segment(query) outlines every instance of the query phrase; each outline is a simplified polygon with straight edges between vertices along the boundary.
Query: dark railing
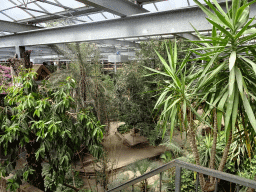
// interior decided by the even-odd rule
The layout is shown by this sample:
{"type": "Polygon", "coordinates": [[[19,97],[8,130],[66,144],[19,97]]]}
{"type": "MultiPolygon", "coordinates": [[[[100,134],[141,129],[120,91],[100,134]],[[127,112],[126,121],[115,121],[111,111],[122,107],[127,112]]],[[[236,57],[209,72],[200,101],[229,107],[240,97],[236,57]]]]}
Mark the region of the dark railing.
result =
{"type": "MultiPolygon", "coordinates": [[[[175,167],[175,192],[180,192],[181,188],[181,172],[182,168],[183,168],[210,176],[214,177],[214,178],[223,180],[231,182],[236,184],[236,191],[240,191],[240,185],[256,189],[256,181],[244,178],[238,176],[215,170],[193,164],[192,164],[178,160],[174,160],[162,166],[145,174],[140,176],[125,183],[121,185],[107,191],[108,192],[118,192],[132,186],[132,191],[134,191],[134,185],[147,179],[155,175],[160,174],[159,180],[160,184],[159,187],[159,191],[161,192],[162,186],[162,173],[167,170],[173,167],[175,167]]],[[[195,191],[198,191],[199,180],[198,173],[197,176],[197,180],[196,187],[195,191]]],[[[216,191],[218,191],[218,182],[216,182],[215,192],[216,191]]]]}

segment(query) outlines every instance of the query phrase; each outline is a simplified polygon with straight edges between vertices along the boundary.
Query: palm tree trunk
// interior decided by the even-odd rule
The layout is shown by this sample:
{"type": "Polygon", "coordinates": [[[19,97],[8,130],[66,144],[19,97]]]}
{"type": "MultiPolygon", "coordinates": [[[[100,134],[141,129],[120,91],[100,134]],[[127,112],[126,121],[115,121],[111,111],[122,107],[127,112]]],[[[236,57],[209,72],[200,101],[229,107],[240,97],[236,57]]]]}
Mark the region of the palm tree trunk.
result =
{"type": "Polygon", "coordinates": [[[224,167],[225,166],[229,151],[232,140],[232,130],[231,128],[230,133],[227,144],[224,150],[222,158],[219,166],[218,171],[223,171],[224,167]]]}
{"type": "MultiPolygon", "coordinates": [[[[200,161],[199,154],[198,150],[195,136],[194,123],[192,117],[192,113],[190,109],[189,110],[189,115],[187,116],[189,124],[188,122],[188,136],[190,141],[190,145],[194,156],[195,157],[196,165],[199,165],[200,167],[200,161]]],[[[199,175],[199,179],[200,185],[203,191],[205,184],[205,180],[203,176],[204,175],[200,173],[199,175]]]]}
{"type": "MultiPolygon", "coordinates": [[[[214,108],[213,111],[213,116],[214,120],[213,125],[214,125],[213,136],[213,142],[211,152],[210,162],[209,167],[210,169],[214,169],[215,159],[216,152],[217,138],[217,115],[216,108],[214,108]]],[[[210,179],[210,183],[214,184],[214,179],[211,175],[210,179]]]]}

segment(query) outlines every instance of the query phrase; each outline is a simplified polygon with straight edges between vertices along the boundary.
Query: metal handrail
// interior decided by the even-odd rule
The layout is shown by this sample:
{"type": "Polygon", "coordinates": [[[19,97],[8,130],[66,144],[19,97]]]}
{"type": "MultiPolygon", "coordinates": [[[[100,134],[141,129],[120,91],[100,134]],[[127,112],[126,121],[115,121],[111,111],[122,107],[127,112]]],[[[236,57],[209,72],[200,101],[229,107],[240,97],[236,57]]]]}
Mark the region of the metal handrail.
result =
{"type": "Polygon", "coordinates": [[[256,189],[256,181],[251,180],[227,173],[219,171],[189,163],[178,160],[174,160],[170,162],[147,173],[129,181],[114,188],[107,191],[108,192],[118,192],[131,186],[134,186],[135,184],[145,180],[155,175],[160,174],[165,171],[173,167],[176,167],[175,184],[175,192],[176,192],[180,191],[181,171],[182,168],[185,168],[189,170],[204,174],[205,175],[212,176],[216,178],[234,183],[248,187],[256,189]]]}

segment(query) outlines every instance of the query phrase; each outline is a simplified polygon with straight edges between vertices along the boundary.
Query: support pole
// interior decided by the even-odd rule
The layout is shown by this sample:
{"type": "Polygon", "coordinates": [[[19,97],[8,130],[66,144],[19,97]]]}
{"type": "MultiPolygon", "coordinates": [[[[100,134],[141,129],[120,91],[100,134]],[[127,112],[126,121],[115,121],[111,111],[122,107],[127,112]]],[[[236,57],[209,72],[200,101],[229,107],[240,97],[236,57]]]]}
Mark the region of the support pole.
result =
{"type": "Polygon", "coordinates": [[[180,192],[181,190],[181,172],[182,168],[178,166],[176,166],[175,179],[175,192],[180,192]]]}
{"type": "Polygon", "coordinates": [[[15,51],[19,59],[23,57],[23,53],[25,52],[25,46],[15,46],[15,51]]]}

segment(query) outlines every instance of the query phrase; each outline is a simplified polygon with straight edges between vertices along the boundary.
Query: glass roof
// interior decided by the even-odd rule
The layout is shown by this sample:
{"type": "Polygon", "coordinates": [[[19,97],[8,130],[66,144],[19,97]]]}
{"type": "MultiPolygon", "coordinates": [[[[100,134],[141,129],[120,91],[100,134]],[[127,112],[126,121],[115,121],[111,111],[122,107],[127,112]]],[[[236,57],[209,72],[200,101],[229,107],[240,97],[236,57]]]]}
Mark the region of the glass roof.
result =
{"type": "MultiPolygon", "coordinates": [[[[82,8],[87,6],[82,3],[75,0],[1,0],[0,9],[0,20],[22,22],[22,20],[35,18],[39,16],[59,15],[63,15],[64,12],[70,11],[70,18],[72,15],[71,11],[75,12],[77,8],[82,8]],[[26,6],[23,2],[27,2],[26,6]]],[[[188,6],[188,1],[192,5],[196,4],[191,0],[160,0],[160,2],[156,2],[152,3],[153,2],[146,3],[141,6],[151,12],[164,11],[188,6]]],[[[116,17],[116,16],[110,13],[104,12],[103,14],[99,13],[89,13],[86,17],[76,16],[80,19],[86,22],[95,21],[100,21],[106,19],[112,19],[116,17]]]]}
{"type": "MultiPolygon", "coordinates": [[[[26,23],[39,25],[45,27],[49,27],[56,26],[56,23],[61,26],[65,25],[76,24],[80,24],[86,22],[92,22],[103,21],[109,19],[121,18],[120,17],[112,13],[102,10],[98,8],[86,5],[82,3],[77,0],[0,0],[0,20],[21,23],[25,24],[26,23]],[[56,19],[61,19],[60,22],[48,22],[51,21],[56,21],[56,19]],[[24,2],[28,2],[25,5],[24,2]]],[[[158,12],[170,10],[195,5],[194,0],[156,0],[155,2],[151,1],[142,4],[142,7],[150,12],[158,12]]],[[[173,35],[160,35],[162,36],[141,37],[133,38],[119,39],[119,41],[125,40],[126,41],[132,41],[137,43],[150,39],[158,39],[173,38],[173,35]]],[[[40,47],[33,51],[33,55],[49,54],[47,48],[40,47]]],[[[8,35],[8,32],[4,32],[0,30],[0,36],[8,35]]],[[[107,43],[106,46],[114,46],[107,43]]],[[[115,43],[115,48],[119,46],[115,43]]],[[[203,2],[203,0],[198,1],[203,2]]]]}

